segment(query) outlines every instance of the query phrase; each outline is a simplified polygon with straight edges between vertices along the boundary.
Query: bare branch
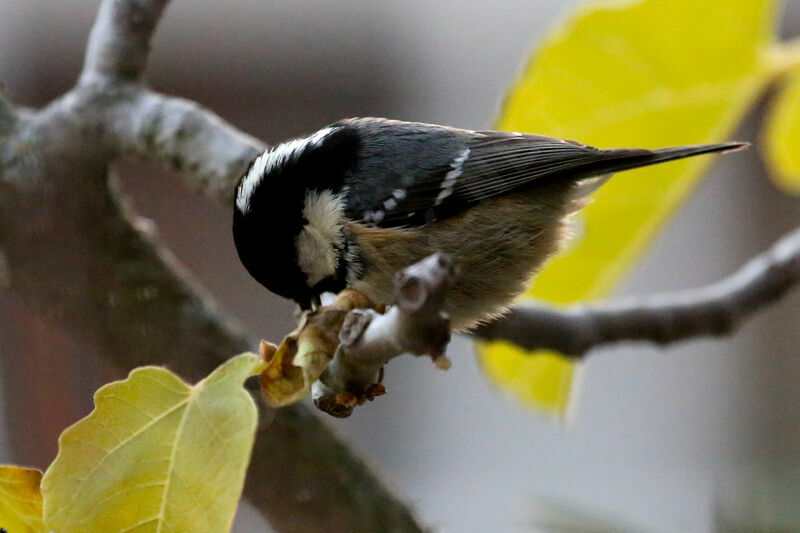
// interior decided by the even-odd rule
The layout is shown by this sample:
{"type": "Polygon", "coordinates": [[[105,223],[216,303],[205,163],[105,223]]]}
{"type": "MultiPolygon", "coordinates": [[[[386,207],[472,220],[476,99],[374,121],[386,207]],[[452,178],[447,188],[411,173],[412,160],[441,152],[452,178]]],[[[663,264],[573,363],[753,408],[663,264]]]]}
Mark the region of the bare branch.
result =
{"type": "MultiPolygon", "coordinates": [[[[61,151],[71,139],[51,138],[52,146],[34,148],[38,156],[27,181],[3,189],[0,202],[0,245],[6,252],[11,289],[20,294],[47,321],[63,326],[90,346],[127,368],[143,364],[167,364],[189,379],[201,378],[222,361],[250,345],[245,335],[217,310],[211,298],[152,233],[152,224],[142,224],[134,213],[121,214],[120,201],[106,186],[107,165],[96,158],[84,159],[85,154],[61,151]]],[[[11,167],[5,175],[27,175],[11,167]]]]}
{"type": "Polygon", "coordinates": [[[113,136],[121,152],[136,154],[170,167],[183,173],[190,186],[201,190],[210,196],[228,202],[232,202],[232,192],[237,181],[248,165],[265,148],[262,142],[236,129],[212,112],[194,102],[147,91],[142,91],[130,102],[122,103],[130,109],[115,109],[114,114],[126,118],[111,123],[116,129],[113,136]]]}
{"type": "Polygon", "coordinates": [[[264,144],[235,128],[211,111],[194,102],[153,92],[132,84],[107,84],[101,87],[93,86],[78,86],[37,113],[37,125],[47,124],[49,130],[59,130],[58,136],[68,135],[76,129],[93,134],[93,149],[104,152],[106,157],[136,155],[181,172],[186,182],[192,187],[225,203],[231,203],[234,187],[249,163],[264,150],[264,144]]]}
{"type": "Polygon", "coordinates": [[[687,339],[705,336],[720,336],[730,334],[749,316],[783,296],[800,281],[800,229],[796,229],[783,237],[769,249],[748,262],[734,274],[714,284],[698,289],[658,294],[643,298],[631,299],[599,306],[561,310],[541,305],[525,305],[514,308],[504,317],[473,332],[474,336],[487,340],[505,340],[529,350],[548,349],[579,358],[597,346],[624,341],[644,341],[664,345],[687,339]]]}
{"type": "Polygon", "coordinates": [[[380,370],[389,360],[405,353],[417,355],[430,355],[439,368],[448,369],[449,361],[442,355],[450,339],[450,322],[442,309],[453,272],[451,260],[440,254],[435,254],[407,268],[397,276],[395,304],[382,315],[370,309],[350,311],[339,333],[340,345],[332,361],[312,388],[312,398],[319,409],[338,417],[348,417],[355,406],[384,393],[378,378],[380,370]]]}
{"type": "Polygon", "coordinates": [[[116,79],[122,81],[136,81],[140,80],[146,65],[150,48],[150,41],[168,0],[103,0],[89,38],[84,64],[79,84],[88,84],[100,78],[116,79]]]}

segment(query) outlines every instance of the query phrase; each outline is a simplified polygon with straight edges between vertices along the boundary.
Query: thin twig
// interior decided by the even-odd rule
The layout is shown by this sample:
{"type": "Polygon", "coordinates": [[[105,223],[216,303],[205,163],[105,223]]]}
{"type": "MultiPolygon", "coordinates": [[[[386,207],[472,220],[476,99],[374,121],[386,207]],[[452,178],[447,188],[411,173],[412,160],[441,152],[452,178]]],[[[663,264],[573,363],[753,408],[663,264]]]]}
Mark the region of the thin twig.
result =
{"type": "Polygon", "coordinates": [[[800,282],[800,229],[796,229],[783,237],[766,251],[750,260],[734,274],[718,282],[702,288],[658,294],[595,306],[561,310],[541,304],[522,305],[512,309],[506,316],[474,331],[473,336],[486,340],[504,340],[529,350],[550,349],[569,356],[581,357],[594,348],[607,344],[625,341],[642,341],[665,345],[692,338],[727,335],[735,331],[742,322],[757,311],[779,299],[800,282]]]}
{"type": "Polygon", "coordinates": [[[350,416],[354,407],[385,392],[378,378],[381,367],[393,358],[404,354],[430,355],[439,368],[447,369],[450,363],[443,355],[450,338],[450,320],[442,310],[453,273],[453,266],[449,258],[441,254],[435,254],[399,272],[395,282],[396,289],[395,302],[383,315],[370,309],[350,311],[339,332],[340,346],[329,366],[312,388],[312,398],[319,409],[338,417],[350,416]]]}

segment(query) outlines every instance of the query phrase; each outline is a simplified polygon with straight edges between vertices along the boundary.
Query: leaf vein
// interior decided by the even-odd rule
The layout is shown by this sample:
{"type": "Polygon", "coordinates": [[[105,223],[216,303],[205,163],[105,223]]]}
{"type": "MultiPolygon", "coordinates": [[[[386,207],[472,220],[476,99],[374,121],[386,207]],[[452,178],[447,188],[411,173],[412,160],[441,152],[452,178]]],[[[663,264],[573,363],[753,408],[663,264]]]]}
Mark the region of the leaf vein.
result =
{"type": "MultiPolygon", "coordinates": [[[[151,427],[168,416],[187,405],[191,396],[184,399],[151,420],[133,433],[127,438],[116,445],[90,469],[86,476],[72,494],[69,501],[66,505],[61,506],[51,518],[52,521],[59,513],[68,508],[85,485],[86,482],[108,458],[112,456],[114,452],[146,431],[151,427]]],[[[66,531],[73,520],[73,516],[69,516],[63,527],[66,531]]]]}

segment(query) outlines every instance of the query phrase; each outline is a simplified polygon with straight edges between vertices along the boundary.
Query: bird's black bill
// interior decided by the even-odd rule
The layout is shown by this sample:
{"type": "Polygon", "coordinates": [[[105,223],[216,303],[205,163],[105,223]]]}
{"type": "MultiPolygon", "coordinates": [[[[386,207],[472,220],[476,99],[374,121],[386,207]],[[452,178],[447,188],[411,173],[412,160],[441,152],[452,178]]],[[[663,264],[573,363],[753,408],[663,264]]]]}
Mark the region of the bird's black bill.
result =
{"type": "Polygon", "coordinates": [[[317,294],[312,296],[308,299],[303,301],[297,302],[300,307],[301,311],[314,311],[321,307],[321,296],[317,294]]]}

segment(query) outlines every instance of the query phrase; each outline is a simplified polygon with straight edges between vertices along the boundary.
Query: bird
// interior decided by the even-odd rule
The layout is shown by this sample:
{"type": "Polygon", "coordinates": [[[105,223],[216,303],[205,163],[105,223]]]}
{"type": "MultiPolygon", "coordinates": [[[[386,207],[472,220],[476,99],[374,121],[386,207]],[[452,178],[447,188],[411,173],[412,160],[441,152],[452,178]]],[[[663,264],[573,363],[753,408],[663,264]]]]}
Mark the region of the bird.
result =
{"type": "Polygon", "coordinates": [[[568,218],[588,203],[589,196],[617,172],[709,153],[736,151],[749,145],[741,141],[654,149],[630,148],[602,149],[572,141],[540,135],[489,130],[476,131],[432,124],[376,118],[350,118],[334,123],[311,134],[270,147],[253,160],[234,189],[233,238],[239,258],[251,276],[270,291],[297,302],[303,311],[319,307],[322,294],[350,288],[361,292],[377,304],[392,304],[395,273],[434,253],[448,253],[456,269],[444,306],[454,331],[466,331],[503,314],[549,257],[556,253],[569,238],[568,218]]]}

